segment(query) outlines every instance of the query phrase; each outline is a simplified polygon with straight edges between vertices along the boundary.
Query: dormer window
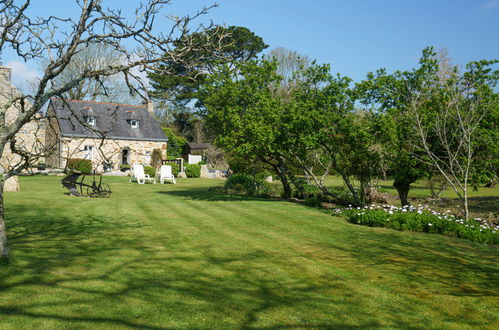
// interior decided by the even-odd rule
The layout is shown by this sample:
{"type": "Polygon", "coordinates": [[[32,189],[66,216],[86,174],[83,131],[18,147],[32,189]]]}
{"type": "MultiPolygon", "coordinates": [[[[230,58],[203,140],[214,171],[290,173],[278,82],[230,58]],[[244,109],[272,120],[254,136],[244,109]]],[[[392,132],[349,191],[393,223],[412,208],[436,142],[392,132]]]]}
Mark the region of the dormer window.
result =
{"type": "Polygon", "coordinates": [[[131,128],[138,128],[139,126],[139,121],[134,119],[128,120],[129,123],[131,128]]]}
{"type": "Polygon", "coordinates": [[[96,120],[96,118],[92,116],[86,116],[85,118],[84,116],[85,123],[91,126],[95,126],[96,120]]]}

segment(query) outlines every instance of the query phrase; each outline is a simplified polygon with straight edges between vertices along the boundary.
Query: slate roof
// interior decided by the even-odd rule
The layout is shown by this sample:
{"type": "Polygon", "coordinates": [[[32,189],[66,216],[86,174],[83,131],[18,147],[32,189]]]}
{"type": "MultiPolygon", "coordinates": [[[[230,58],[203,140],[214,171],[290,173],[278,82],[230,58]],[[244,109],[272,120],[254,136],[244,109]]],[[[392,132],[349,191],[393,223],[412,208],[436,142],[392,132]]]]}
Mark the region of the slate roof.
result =
{"type": "Polygon", "coordinates": [[[49,106],[53,108],[63,137],[77,137],[100,138],[99,134],[85,127],[81,122],[84,122],[84,117],[96,117],[95,130],[104,134],[107,139],[117,139],[151,141],[166,142],[168,139],[158,123],[149,113],[146,106],[138,106],[110,103],[86,101],[68,100],[57,99],[53,98],[49,106]],[[138,128],[131,128],[129,121],[130,119],[139,120],[138,128]]]}
{"type": "Polygon", "coordinates": [[[186,143],[190,149],[206,149],[210,147],[211,145],[211,143],[197,143],[190,142],[186,143]]]}

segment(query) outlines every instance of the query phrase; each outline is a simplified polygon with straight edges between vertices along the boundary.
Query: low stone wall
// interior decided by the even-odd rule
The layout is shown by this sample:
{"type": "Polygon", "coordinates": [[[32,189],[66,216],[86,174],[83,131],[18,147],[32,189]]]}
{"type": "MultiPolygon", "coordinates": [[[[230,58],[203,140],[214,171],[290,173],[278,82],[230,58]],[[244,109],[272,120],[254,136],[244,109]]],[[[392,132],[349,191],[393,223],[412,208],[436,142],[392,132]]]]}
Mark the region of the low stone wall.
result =
{"type": "Polygon", "coordinates": [[[12,192],[16,192],[20,191],[19,181],[17,176],[13,176],[9,178],[4,182],[4,191],[12,192]]]}

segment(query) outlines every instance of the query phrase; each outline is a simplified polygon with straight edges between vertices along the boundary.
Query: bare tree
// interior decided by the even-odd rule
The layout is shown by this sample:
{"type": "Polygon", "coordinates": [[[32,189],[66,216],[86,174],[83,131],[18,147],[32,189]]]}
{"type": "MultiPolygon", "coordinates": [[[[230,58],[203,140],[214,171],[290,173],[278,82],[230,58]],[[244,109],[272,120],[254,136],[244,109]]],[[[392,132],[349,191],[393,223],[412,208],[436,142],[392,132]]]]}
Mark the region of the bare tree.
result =
{"type": "Polygon", "coordinates": [[[498,94],[494,92],[499,76],[499,71],[494,72],[489,67],[498,61],[483,61],[467,64],[468,71],[461,74],[455,68],[446,72],[452,72],[442,80],[441,70],[437,72],[436,77],[428,86],[427,92],[413,95],[410,110],[414,118],[417,141],[415,143],[423,152],[424,157],[419,158],[441,175],[456,193],[463,203],[462,211],[465,218],[469,219],[469,189],[471,185],[477,185],[480,180],[480,171],[487,166],[491,159],[497,158],[497,150],[492,147],[488,150],[486,145],[491,137],[490,134],[495,134],[495,130],[487,126],[494,125],[493,113],[497,109],[499,99],[498,94]]]}
{"type": "MultiPolygon", "coordinates": [[[[202,45],[197,39],[195,44],[189,36],[193,33],[201,31],[205,27],[199,26],[191,31],[192,21],[207,12],[209,8],[203,8],[191,16],[179,17],[169,16],[170,25],[158,33],[154,23],[159,21],[158,17],[164,6],[170,4],[172,0],[150,0],[145,3],[139,3],[132,19],[128,19],[121,10],[109,8],[100,0],[74,0],[79,9],[79,17],[61,17],[54,15],[46,17],[29,17],[30,0],[19,1],[5,0],[0,3],[0,55],[7,47],[14,51],[21,60],[28,61],[37,61],[47,63],[34,91],[30,94],[13,94],[5,95],[7,100],[0,108],[0,157],[7,146],[16,154],[20,156],[23,161],[4,172],[0,180],[0,257],[9,258],[9,251],[7,242],[3,200],[3,186],[6,179],[19,173],[28,167],[32,158],[43,155],[44,150],[33,154],[20,147],[16,140],[16,135],[42,108],[53,97],[62,97],[85,81],[91,80],[105,87],[104,79],[120,74],[129,90],[145,98],[145,86],[135,84],[141,81],[140,74],[152,69],[159,70],[155,65],[166,60],[173,61],[189,66],[183,55],[202,45]],[[84,66],[77,72],[66,79],[60,79],[86,48],[103,47],[112,49],[121,60],[97,66],[84,66]],[[7,111],[14,107],[18,110],[14,119],[9,121],[6,117],[7,111]]],[[[168,67],[164,67],[162,74],[169,74],[168,67]]],[[[217,38],[223,38],[223,34],[218,34],[217,38]]],[[[212,24],[205,28],[213,28],[212,24]]],[[[163,22],[168,19],[162,18],[163,22]]]]}
{"type": "MultiPolygon", "coordinates": [[[[114,75],[102,77],[93,77],[88,79],[82,80],[64,94],[65,98],[76,100],[103,101],[121,103],[130,103],[137,102],[137,95],[130,95],[129,89],[126,84],[124,74],[118,73],[114,75]]],[[[93,44],[78,51],[61,74],[52,80],[52,88],[58,88],[72,81],[83,72],[92,69],[102,69],[121,61],[123,57],[121,53],[106,43],[100,44],[93,44]]],[[[42,63],[42,67],[46,67],[50,62],[46,61],[48,63],[42,63]]],[[[133,86],[138,86],[139,82],[135,82],[133,86]]]]}
{"type": "Polygon", "coordinates": [[[306,68],[310,66],[312,62],[308,56],[301,55],[296,51],[290,50],[282,47],[278,47],[271,50],[268,55],[272,59],[278,62],[277,73],[283,77],[280,88],[288,94],[291,93],[298,81],[304,80],[302,74],[306,68]]]}

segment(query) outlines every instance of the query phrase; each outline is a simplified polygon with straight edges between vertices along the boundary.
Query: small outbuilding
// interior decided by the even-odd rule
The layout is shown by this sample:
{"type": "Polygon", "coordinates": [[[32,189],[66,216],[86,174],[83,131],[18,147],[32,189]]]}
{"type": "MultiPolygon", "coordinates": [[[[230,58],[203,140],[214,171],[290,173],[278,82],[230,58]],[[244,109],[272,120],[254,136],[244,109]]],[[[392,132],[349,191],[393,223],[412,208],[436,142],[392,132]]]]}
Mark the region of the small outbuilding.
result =
{"type": "Polygon", "coordinates": [[[196,164],[203,160],[204,155],[205,156],[206,151],[210,146],[211,148],[211,143],[198,143],[190,142],[185,144],[184,149],[184,157],[185,161],[189,164],[196,164]]]}

